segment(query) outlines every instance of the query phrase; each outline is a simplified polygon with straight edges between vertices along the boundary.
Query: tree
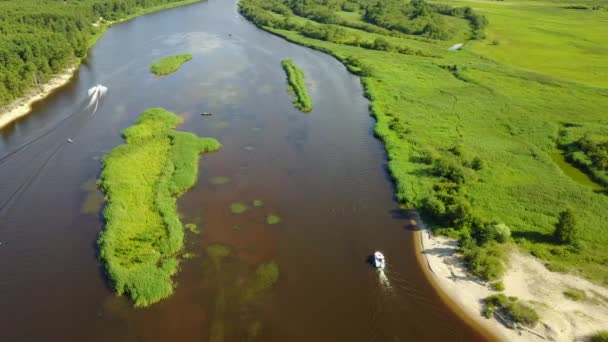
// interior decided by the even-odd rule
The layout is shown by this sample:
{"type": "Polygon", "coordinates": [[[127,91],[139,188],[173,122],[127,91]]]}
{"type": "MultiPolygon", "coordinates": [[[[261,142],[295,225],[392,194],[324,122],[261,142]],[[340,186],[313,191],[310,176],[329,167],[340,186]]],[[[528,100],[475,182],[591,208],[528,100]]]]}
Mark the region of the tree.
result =
{"type": "Polygon", "coordinates": [[[555,227],[554,237],[559,243],[564,244],[574,244],[577,239],[577,235],[576,220],[574,212],[570,207],[560,213],[559,219],[555,227]]]}

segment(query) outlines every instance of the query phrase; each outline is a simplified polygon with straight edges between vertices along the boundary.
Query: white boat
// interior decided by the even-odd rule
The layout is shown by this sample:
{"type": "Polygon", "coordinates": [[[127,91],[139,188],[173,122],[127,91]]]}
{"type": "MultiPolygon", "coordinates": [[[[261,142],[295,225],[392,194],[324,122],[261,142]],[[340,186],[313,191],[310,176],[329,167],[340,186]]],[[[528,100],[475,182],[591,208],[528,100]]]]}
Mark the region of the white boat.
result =
{"type": "Polygon", "coordinates": [[[67,139],[67,140],[69,143],[73,143],[73,140],[70,138],[67,139]]]}
{"type": "Polygon", "coordinates": [[[381,252],[377,251],[374,254],[374,266],[378,269],[384,269],[386,264],[385,258],[383,254],[381,252]]]}

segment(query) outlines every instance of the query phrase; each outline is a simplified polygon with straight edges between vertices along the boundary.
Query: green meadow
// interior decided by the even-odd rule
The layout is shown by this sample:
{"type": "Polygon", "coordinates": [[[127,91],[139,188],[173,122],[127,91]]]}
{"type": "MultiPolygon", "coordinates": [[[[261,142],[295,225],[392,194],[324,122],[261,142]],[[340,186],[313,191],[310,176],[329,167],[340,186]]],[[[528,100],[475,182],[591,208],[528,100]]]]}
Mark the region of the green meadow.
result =
{"type": "Polygon", "coordinates": [[[177,212],[176,199],[195,184],[198,176],[199,154],[219,150],[220,144],[212,138],[200,138],[191,133],[175,131],[175,127],[181,123],[181,118],[161,108],[152,108],[143,112],[135,124],[122,132],[126,143],[116,147],[104,157],[99,184],[105,195],[107,203],[104,211],[105,227],[98,240],[101,258],[104,262],[108,277],[117,294],[129,296],[137,306],[147,306],[173,294],[174,284],[171,278],[178,270],[179,265],[178,256],[184,245],[184,228],[177,212]]]}
{"type": "Polygon", "coordinates": [[[164,76],[176,72],[180,68],[182,64],[192,59],[192,54],[182,54],[180,55],[170,56],[152,64],[150,68],[150,71],[157,76],[164,76]]]}
{"type": "Polygon", "coordinates": [[[571,9],[581,5],[573,2],[493,1],[454,1],[435,3],[395,0],[383,2],[367,0],[289,2],[283,1],[240,0],[240,12],[259,26],[290,41],[328,53],[340,60],[350,71],[360,76],[376,122],[375,135],[384,142],[397,197],[404,205],[418,208],[429,225],[436,231],[460,238],[462,248],[473,272],[488,279],[499,279],[504,271],[505,242],[513,242],[544,261],[550,269],[578,274],[600,284],[608,285],[608,198],[605,187],[598,180],[607,172],[608,102],[607,51],[608,1],[590,1],[584,9],[571,9]],[[553,235],[560,213],[572,207],[576,217],[577,242],[569,245],[560,244],[553,235]],[[556,154],[565,154],[568,166],[577,166],[578,174],[554,159],[556,154]],[[591,186],[579,176],[581,171],[595,180],[591,186]],[[454,43],[466,43],[459,51],[447,51],[454,43]],[[402,3],[401,11],[390,11],[395,1],[402,3]]]}
{"type": "Polygon", "coordinates": [[[295,107],[299,109],[304,112],[310,112],[312,109],[312,100],[309,95],[305,85],[304,74],[302,70],[296,66],[292,60],[283,60],[281,64],[286,73],[289,86],[289,91],[293,94],[294,98],[293,102],[295,107]]]}

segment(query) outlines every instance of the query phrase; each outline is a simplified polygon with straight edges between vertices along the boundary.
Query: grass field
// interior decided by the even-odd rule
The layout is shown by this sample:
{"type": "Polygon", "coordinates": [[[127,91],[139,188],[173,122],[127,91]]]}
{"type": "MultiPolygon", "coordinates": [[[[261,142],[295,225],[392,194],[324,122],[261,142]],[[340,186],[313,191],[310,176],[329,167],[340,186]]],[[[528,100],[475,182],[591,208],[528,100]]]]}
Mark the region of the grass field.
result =
{"type": "Polygon", "coordinates": [[[105,194],[107,203],[104,212],[106,225],[98,240],[100,251],[109,278],[117,293],[129,295],[137,306],[147,306],[171,295],[174,287],[171,277],[177,272],[179,263],[178,256],[184,245],[184,230],[177,211],[176,198],[195,184],[197,179],[199,154],[219,150],[220,144],[214,139],[197,137],[190,133],[173,130],[182,121],[179,117],[161,108],[153,108],[143,112],[135,125],[125,129],[123,133],[126,143],[117,147],[105,156],[99,184],[105,194]]]}
{"type": "Polygon", "coordinates": [[[503,1],[451,0],[444,3],[461,6],[470,6],[487,17],[490,23],[486,30],[486,39],[472,44],[473,51],[498,61],[565,80],[570,80],[593,86],[608,88],[608,35],[605,31],[608,27],[608,2],[604,1],[539,1],[513,0],[503,1]],[[571,8],[581,5],[588,6],[587,10],[571,8]],[[603,9],[592,10],[592,6],[603,6],[603,9]]]}
{"type": "MultiPolygon", "coordinates": [[[[510,228],[512,241],[541,259],[553,270],[574,272],[601,284],[608,285],[608,199],[606,194],[573,178],[554,161],[560,135],[564,132],[593,130],[595,135],[608,137],[608,90],[601,72],[608,62],[608,51],[602,50],[608,10],[566,10],[567,2],[541,3],[529,1],[478,1],[466,3],[487,16],[486,39],[468,42],[462,50],[451,52],[446,50],[455,40],[431,40],[420,37],[395,34],[386,35],[343,27],[342,41],[348,42],[348,35],[355,34],[363,41],[375,41],[378,37],[420,53],[397,53],[348,44],[336,39],[316,39],[303,35],[305,26],[330,26],[289,12],[289,20],[284,20],[285,10],[276,11],[278,1],[241,0],[241,12],[262,27],[291,41],[329,53],[342,61],[351,71],[360,75],[367,95],[372,101],[370,108],[377,121],[375,132],[385,145],[398,199],[405,204],[421,209],[426,220],[435,228],[447,233],[476,240],[481,249],[472,253],[477,257],[495,253],[482,248],[493,248],[499,244],[484,244],[487,229],[503,224],[510,228]],[[580,242],[575,245],[559,245],[552,236],[559,215],[567,206],[575,209],[580,242]],[[562,24],[554,24],[562,32],[568,31],[572,40],[593,48],[599,58],[584,53],[585,48],[573,47],[560,49],[566,42],[550,30],[538,30],[536,22],[556,21],[556,15],[562,24]],[[539,41],[553,42],[555,48],[535,45],[539,41]],[[513,12],[517,10],[518,21],[506,21],[513,12]],[[525,17],[535,19],[524,25],[525,17]],[[595,66],[600,74],[592,71],[595,66]]],[[[361,21],[360,16],[347,15],[349,21],[361,21]]]]}
{"type": "Polygon", "coordinates": [[[294,101],[293,99],[294,106],[304,112],[310,112],[313,106],[312,101],[310,97],[306,88],[303,71],[294,64],[292,60],[283,60],[281,64],[287,76],[287,80],[289,85],[289,89],[290,93],[294,96],[294,101]]]}
{"type": "Polygon", "coordinates": [[[180,55],[170,56],[152,64],[150,68],[150,71],[157,76],[162,76],[170,74],[176,72],[180,68],[182,64],[192,59],[192,54],[182,54],[180,55]]]}

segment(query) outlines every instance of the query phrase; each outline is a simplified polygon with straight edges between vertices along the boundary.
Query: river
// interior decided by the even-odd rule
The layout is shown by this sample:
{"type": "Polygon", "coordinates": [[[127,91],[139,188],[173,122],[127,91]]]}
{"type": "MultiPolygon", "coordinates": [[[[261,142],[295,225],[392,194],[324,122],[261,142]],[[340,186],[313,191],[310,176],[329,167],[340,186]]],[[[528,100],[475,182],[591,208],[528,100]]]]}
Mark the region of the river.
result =
{"type": "Polygon", "coordinates": [[[409,218],[395,200],[382,145],[373,135],[373,125],[359,81],[332,57],[287,42],[256,28],[238,14],[235,0],[212,0],[143,16],[110,28],[94,48],[71,82],[34,107],[33,113],[0,131],[0,289],[0,340],[10,341],[362,341],[481,340],[482,336],[444,305],[418,265],[409,218]],[[133,124],[140,112],[151,107],[163,107],[185,117],[180,129],[219,139],[224,148],[202,158],[198,184],[177,202],[183,221],[199,223],[201,234],[188,233],[186,250],[195,256],[182,262],[175,295],[146,309],[135,309],[126,298],[115,296],[108,284],[97,256],[96,238],[103,225],[100,210],[100,195],[93,184],[100,171],[100,157],[122,142],[120,131],[133,124]],[[229,298],[260,263],[275,260],[281,275],[273,287],[245,305],[229,298]],[[293,108],[279,60],[291,58],[304,70],[315,108],[307,115],[293,108]],[[149,74],[149,65],[160,58],[179,53],[192,53],[194,58],[174,74],[160,79],[149,74]],[[95,115],[84,109],[87,89],[100,82],[110,89],[95,115]],[[221,242],[233,251],[220,268],[211,265],[204,248],[221,242]],[[377,249],[386,254],[389,265],[383,274],[371,269],[365,259],[377,249]],[[230,203],[249,203],[257,199],[264,205],[237,215],[230,212],[230,203]],[[271,213],[279,215],[283,222],[269,226],[264,219],[271,213]],[[214,116],[200,116],[203,111],[213,112],[214,116]]]}

